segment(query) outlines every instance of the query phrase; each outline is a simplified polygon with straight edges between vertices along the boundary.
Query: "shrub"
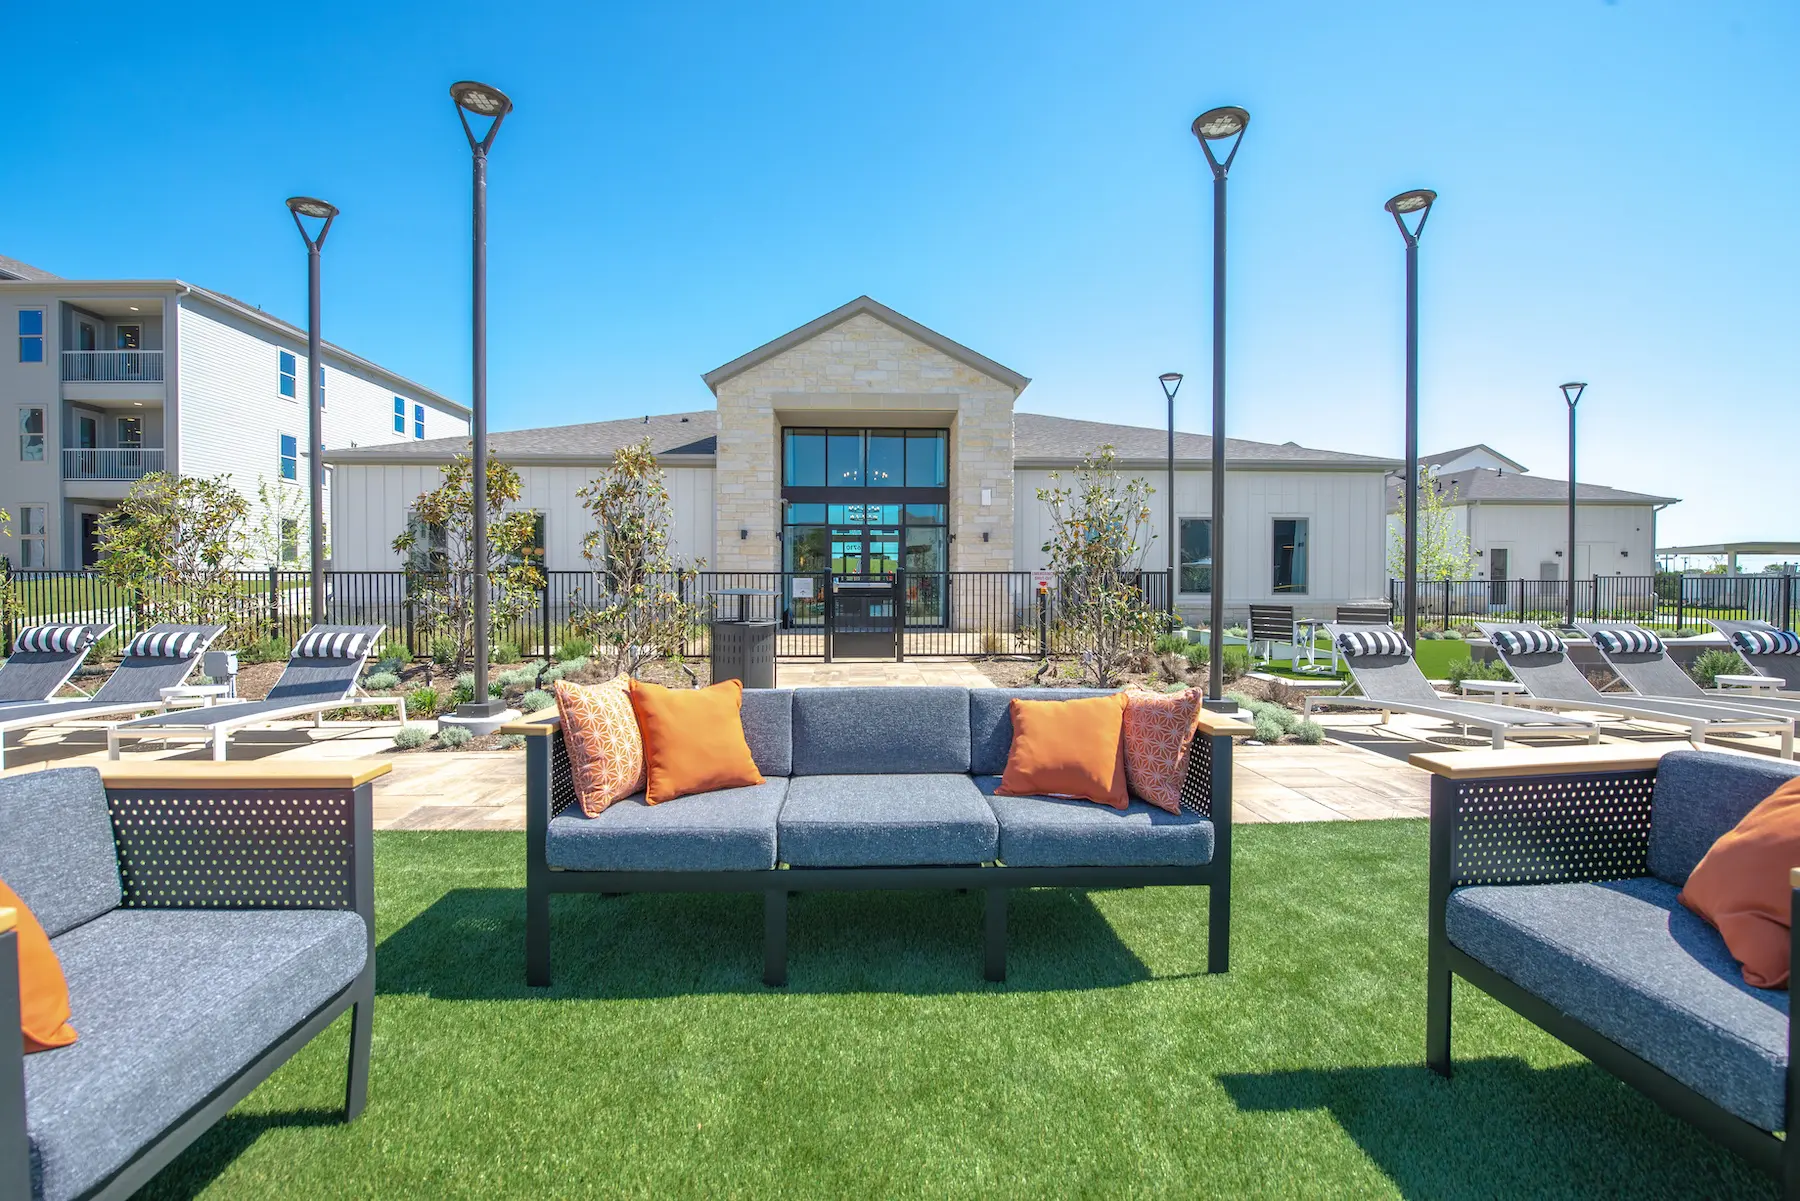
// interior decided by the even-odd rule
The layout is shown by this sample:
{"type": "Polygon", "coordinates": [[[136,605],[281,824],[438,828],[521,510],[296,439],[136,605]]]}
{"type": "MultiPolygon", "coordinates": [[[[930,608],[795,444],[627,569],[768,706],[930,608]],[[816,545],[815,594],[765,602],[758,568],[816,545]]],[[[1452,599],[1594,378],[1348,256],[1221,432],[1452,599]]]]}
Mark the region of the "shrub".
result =
{"type": "Polygon", "coordinates": [[[579,637],[568,637],[555,649],[555,656],[560,660],[567,660],[579,658],[584,660],[593,653],[593,644],[590,639],[579,637]]]}
{"type": "Polygon", "coordinates": [[[468,703],[474,699],[474,672],[464,672],[455,677],[451,692],[451,705],[459,705],[468,703]]]}
{"type": "Polygon", "coordinates": [[[1162,653],[1157,656],[1155,665],[1156,673],[1169,682],[1179,684],[1185,680],[1188,664],[1187,659],[1182,655],[1170,653],[1162,653]]]}
{"type": "Polygon", "coordinates": [[[266,637],[247,643],[238,650],[239,663],[248,664],[282,661],[289,657],[290,647],[286,641],[276,637],[266,637]]]}
{"type": "Polygon", "coordinates": [[[470,742],[473,736],[467,728],[462,726],[449,726],[438,730],[437,739],[440,746],[445,749],[455,749],[465,745],[470,742]]]}
{"type": "Polygon", "coordinates": [[[413,689],[407,693],[406,698],[409,714],[428,718],[436,715],[440,711],[441,701],[440,694],[432,687],[427,686],[413,689]]]}
{"type": "Polygon", "coordinates": [[[537,664],[533,664],[511,670],[498,673],[493,677],[493,682],[497,682],[503,688],[528,688],[536,684],[539,668],[537,664]]]}
{"type": "Polygon", "coordinates": [[[1153,644],[1153,651],[1159,655],[1166,654],[1185,655],[1191,645],[1183,634],[1171,632],[1165,632],[1157,636],[1153,644]]]}
{"type": "Polygon", "coordinates": [[[1722,649],[1710,649],[1696,657],[1689,669],[1690,674],[1705,688],[1717,688],[1716,677],[1720,675],[1741,674],[1743,666],[1736,652],[1722,649]]]}
{"type": "Polygon", "coordinates": [[[1227,636],[1242,637],[1248,638],[1248,628],[1242,625],[1233,625],[1227,627],[1225,632],[1227,636]]]}
{"type": "Polygon", "coordinates": [[[1256,739],[1265,743],[1273,744],[1279,742],[1284,732],[1279,721],[1271,717],[1257,716],[1254,723],[1256,739]]]}
{"type": "Polygon", "coordinates": [[[1228,645],[1223,648],[1222,661],[1223,683],[1229,683],[1241,678],[1251,670],[1251,661],[1248,647],[1239,645],[1228,645]]]}
{"type": "Polygon", "coordinates": [[[511,664],[518,663],[523,657],[520,647],[515,643],[507,641],[502,641],[493,644],[490,649],[489,661],[493,664],[511,664]]]}
{"type": "Polygon", "coordinates": [[[452,666],[456,660],[458,648],[456,640],[448,635],[442,635],[432,639],[429,646],[429,655],[434,664],[441,667],[452,666]]]}
{"type": "Polygon", "coordinates": [[[363,685],[367,690],[374,692],[386,692],[398,686],[399,678],[397,674],[385,671],[372,672],[364,678],[363,685]]]}
{"type": "Polygon", "coordinates": [[[1299,742],[1305,745],[1318,745],[1323,741],[1325,732],[1322,726],[1317,722],[1310,719],[1303,719],[1296,724],[1293,732],[1299,742]]]}
{"type": "Polygon", "coordinates": [[[565,675],[580,672],[589,666],[590,660],[587,656],[578,656],[573,658],[560,661],[557,665],[565,675]]]}
{"type": "Polygon", "coordinates": [[[994,630],[983,631],[980,637],[980,654],[994,656],[1001,655],[1007,653],[1006,636],[994,630]]]}
{"type": "Polygon", "coordinates": [[[549,708],[555,705],[555,698],[551,692],[540,689],[533,689],[525,693],[521,699],[521,708],[528,713],[549,708]]]}
{"type": "Polygon", "coordinates": [[[1458,688],[1466,680],[1511,680],[1512,674],[1500,660],[1484,661],[1472,658],[1451,660],[1446,670],[1446,677],[1452,688],[1458,688]]]}
{"type": "Polygon", "coordinates": [[[525,736],[521,734],[502,734],[497,741],[498,746],[503,749],[513,749],[524,746],[525,736]]]}
{"type": "MultiPolygon", "coordinates": [[[[1702,631],[1695,627],[1689,626],[1681,626],[1673,632],[1672,637],[1679,638],[1690,638],[1699,636],[1702,631]]],[[[1736,674],[1728,672],[1723,674],[1736,674]]]]}
{"type": "Polygon", "coordinates": [[[562,678],[565,673],[561,665],[555,665],[540,671],[537,682],[541,685],[549,685],[562,678]]]}
{"type": "Polygon", "coordinates": [[[1443,636],[1440,631],[1433,629],[1420,629],[1416,632],[1419,640],[1440,640],[1443,636]]]}
{"type": "Polygon", "coordinates": [[[429,740],[430,735],[423,727],[408,725],[397,731],[393,737],[393,743],[398,749],[409,750],[422,746],[429,740]]]}
{"type": "Polygon", "coordinates": [[[382,650],[374,666],[370,669],[372,673],[388,673],[397,675],[405,668],[409,658],[398,648],[390,646],[382,650]]]}

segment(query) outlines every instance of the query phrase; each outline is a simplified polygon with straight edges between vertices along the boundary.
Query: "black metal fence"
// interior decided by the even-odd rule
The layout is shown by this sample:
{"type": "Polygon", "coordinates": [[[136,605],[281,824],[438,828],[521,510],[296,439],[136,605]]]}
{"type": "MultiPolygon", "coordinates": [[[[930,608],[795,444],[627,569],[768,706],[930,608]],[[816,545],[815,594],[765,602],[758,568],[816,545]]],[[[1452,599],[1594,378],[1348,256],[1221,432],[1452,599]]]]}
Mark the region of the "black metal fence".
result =
{"type": "MultiPolygon", "coordinates": [[[[1630,621],[1665,630],[1693,628],[1705,631],[1707,619],[1762,620],[1791,631],[1800,615],[1800,578],[1792,575],[1680,575],[1670,573],[1653,576],[1601,576],[1578,580],[1431,580],[1418,583],[1418,606],[1421,619],[1435,622],[1484,620],[1559,623],[1567,619],[1572,589],[1577,619],[1630,621]]],[[[1389,580],[1389,600],[1400,620],[1403,582],[1389,580]]]]}

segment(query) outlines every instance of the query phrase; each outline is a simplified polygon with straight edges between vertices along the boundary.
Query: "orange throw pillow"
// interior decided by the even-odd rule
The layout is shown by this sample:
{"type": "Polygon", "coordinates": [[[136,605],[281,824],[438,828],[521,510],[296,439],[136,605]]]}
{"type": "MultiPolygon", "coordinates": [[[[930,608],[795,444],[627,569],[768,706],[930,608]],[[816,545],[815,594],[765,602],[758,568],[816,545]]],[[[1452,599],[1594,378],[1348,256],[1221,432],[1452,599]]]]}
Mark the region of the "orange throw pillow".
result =
{"type": "Polygon", "coordinates": [[[1733,957],[1740,962],[1745,983],[1762,988],[1787,988],[1790,970],[1790,868],[1800,867],[1800,780],[1790,780],[1750,811],[1734,828],[1716,841],[1692,872],[1679,898],[1689,909],[1718,929],[1733,957]]]}
{"type": "Polygon", "coordinates": [[[32,912],[4,881],[0,881],[0,909],[15,910],[23,1050],[28,1053],[69,1045],[77,1039],[77,1033],[68,1023],[71,1015],[68,988],[57,957],[43,928],[32,912]]]}
{"type": "Polygon", "coordinates": [[[614,802],[645,789],[646,772],[643,740],[629,693],[630,677],[623,673],[600,685],[584,686],[557,679],[553,686],[577,796],[584,815],[596,817],[614,802]]]}
{"type": "Polygon", "coordinates": [[[1126,777],[1131,793],[1157,807],[1179,816],[1181,790],[1187,775],[1189,755],[1201,706],[1201,693],[1192,688],[1167,694],[1135,690],[1125,692],[1123,731],[1126,777]]]}
{"type": "Polygon", "coordinates": [[[647,768],[646,800],[650,805],[687,795],[764,783],[744,736],[741,717],[742,683],[731,679],[697,690],[676,690],[635,680],[630,682],[630,698],[641,731],[647,768]]]}
{"type": "Polygon", "coordinates": [[[1101,697],[1064,701],[1031,701],[1014,698],[1010,703],[1013,738],[998,794],[1008,796],[1060,796],[1082,798],[1123,810],[1129,804],[1123,734],[1124,694],[1101,697]]]}

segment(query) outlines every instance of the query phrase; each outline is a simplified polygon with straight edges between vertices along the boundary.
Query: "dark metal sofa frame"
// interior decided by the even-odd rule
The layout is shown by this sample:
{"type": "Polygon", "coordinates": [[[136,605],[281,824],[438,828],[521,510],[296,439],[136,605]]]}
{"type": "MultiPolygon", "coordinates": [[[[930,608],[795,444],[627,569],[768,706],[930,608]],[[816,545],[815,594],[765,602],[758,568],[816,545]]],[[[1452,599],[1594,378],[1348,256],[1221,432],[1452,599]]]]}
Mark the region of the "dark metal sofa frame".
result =
{"type": "MultiPolygon", "coordinates": [[[[353,1121],[366,1108],[375,986],[372,781],[392,769],[387,763],[348,768],[326,764],[204,764],[160,762],[141,765],[101,764],[118,852],[123,908],[335,909],[356,911],[367,928],[367,961],[358,976],[150,1142],[84,1198],[101,1201],[129,1198],[345,1011],[352,1012],[344,1120],[353,1121]],[[309,832],[269,835],[260,822],[273,811],[285,817],[304,816],[309,832]]],[[[22,1043],[0,1037],[0,1201],[32,1201],[22,1043]]],[[[0,1031],[20,1025],[16,931],[0,930],[0,1031]]]]}
{"type": "MultiPolygon", "coordinates": [[[[1651,797],[1660,756],[1602,746],[1533,751],[1419,754],[1409,761],[1431,772],[1426,1063],[1438,1075],[1451,1077],[1452,979],[1458,975],[1778,1181],[1788,1201],[1800,1201],[1800,1145],[1758,1128],[1449,943],[1445,910],[1453,890],[1466,885],[1584,882],[1648,876],[1651,797]]],[[[1800,1072],[1790,1023],[1784,1130],[1793,1132],[1800,1117],[1800,1072]]],[[[1794,962],[1800,963],[1800,871],[1793,872],[1791,907],[1794,962]]]]}
{"type": "Polygon", "coordinates": [[[526,736],[527,875],[525,956],[527,985],[539,988],[551,985],[550,896],[557,893],[762,893],[764,900],[764,985],[777,988],[787,983],[787,913],[789,896],[804,891],[910,890],[946,889],[985,890],[984,933],[984,977],[996,983],[1006,978],[1006,930],[1008,889],[1037,887],[1108,888],[1197,884],[1210,887],[1208,972],[1224,973],[1229,961],[1231,832],[1231,736],[1252,734],[1251,727],[1235,719],[1203,714],[1182,788],[1182,806],[1210,819],[1215,827],[1212,861],[1198,866],[1111,867],[1009,867],[999,864],[903,867],[791,868],[746,871],[630,872],[554,869],[547,862],[548,822],[576,800],[558,717],[534,715],[506,729],[526,736]]]}

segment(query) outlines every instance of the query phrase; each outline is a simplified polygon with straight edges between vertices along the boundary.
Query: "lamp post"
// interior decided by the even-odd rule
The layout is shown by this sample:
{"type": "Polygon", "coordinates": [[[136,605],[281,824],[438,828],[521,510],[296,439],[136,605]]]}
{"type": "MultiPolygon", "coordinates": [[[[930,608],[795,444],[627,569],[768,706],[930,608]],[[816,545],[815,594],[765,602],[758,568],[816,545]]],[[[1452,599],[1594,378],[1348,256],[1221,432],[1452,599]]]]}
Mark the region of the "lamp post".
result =
{"type": "Polygon", "coordinates": [[[486,158],[512,102],[504,93],[488,85],[465,80],[452,85],[449,91],[470,146],[473,163],[472,313],[473,522],[475,659],[473,699],[458,709],[459,716],[477,720],[490,719],[504,711],[504,704],[491,698],[488,689],[489,657],[489,566],[487,495],[488,455],[486,393],[486,158]],[[485,136],[478,138],[470,124],[470,115],[493,118],[485,136]]]}
{"type": "Polygon", "coordinates": [[[1168,496],[1167,501],[1168,524],[1167,528],[1169,576],[1167,607],[1169,613],[1174,614],[1179,567],[1179,553],[1175,493],[1175,433],[1174,400],[1184,377],[1179,372],[1167,372],[1158,377],[1167,401],[1168,425],[1167,473],[1168,496]]]}
{"type": "Polygon", "coordinates": [[[1576,618],[1576,589],[1575,576],[1577,495],[1576,470],[1576,409],[1587,384],[1583,382],[1571,382],[1560,385],[1568,410],[1568,490],[1568,535],[1567,540],[1568,602],[1567,625],[1573,628],[1576,618]]]}
{"type": "Polygon", "coordinates": [[[1405,425],[1406,477],[1404,487],[1404,636],[1409,648],[1417,645],[1417,571],[1419,459],[1418,440],[1418,242],[1437,193],[1427,189],[1415,189],[1392,197],[1383,206],[1393,217],[1406,243],[1406,378],[1405,425]],[[1404,218],[1418,213],[1417,224],[1409,229],[1404,218]]]}
{"type": "Polygon", "coordinates": [[[1203,707],[1217,711],[1235,711],[1235,704],[1222,699],[1224,618],[1222,560],[1225,483],[1225,328],[1227,176],[1250,118],[1241,107],[1227,106],[1209,110],[1195,119],[1191,127],[1207,159],[1214,181],[1213,266],[1211,492],[1210,533],[1211,569],[1209,623],[1209,665],[1208,694],[1203,707]],[[1214,152],[1213,142],[1233,139],[1222,161],[1214,152]]]}
{"type": "MultiPolygon", "coordinates": [[[[316,625],[326,622],[324,559],[323,461],[321,323],[321,250],[338,208],[313,197],[291,197],[285,202],[308,249],[309,315],[307,365],[308,374],[309,448],[311,622],[316,625]],[[316,236],[310,234],[302,217],[323,220],[316,236]]],[[[276,531],[279,557],[280,530],[276,531]]]]}

